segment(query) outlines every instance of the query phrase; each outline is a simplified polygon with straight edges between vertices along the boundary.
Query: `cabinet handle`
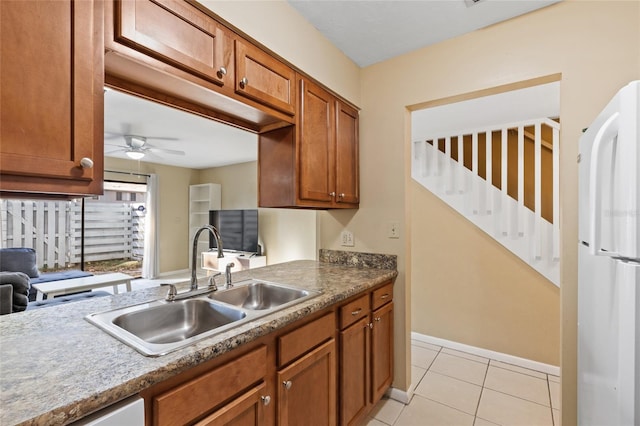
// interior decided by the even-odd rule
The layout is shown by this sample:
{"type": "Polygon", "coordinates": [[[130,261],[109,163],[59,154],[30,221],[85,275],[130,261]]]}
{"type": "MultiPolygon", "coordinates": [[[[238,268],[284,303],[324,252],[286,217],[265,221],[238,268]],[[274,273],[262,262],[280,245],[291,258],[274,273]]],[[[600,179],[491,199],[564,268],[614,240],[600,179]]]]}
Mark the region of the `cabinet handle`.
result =
{"type": "Polygon", "coordinates": [[[335,192],[331,192],[328,194],[332,197],[333,197],[337,194],[335,192]]]}
{"type": "Polygon", "coordinates": [[[80,166],[84,169],[89,169],[93,168],[94,164],[93,160],[87,157],[85,157],[80,160],[80,166]]]}
{"type": "Polygon", "coordinates": [[[289,381],[283,381],[283,383],[282,383],[285,389],[288,390],[291,388],[292,384],[292,382],[288,380],[289,381]]]}
{"type": "Polygon", "coordinates": [[[271,397],[268,395],[266,396],[261,396],[261,400],[263,404],[263,405],[267,406],[269,405],[271,401],[271,397]]]}
{"type": "Polygon", "coordinates": [[[240,87],[243,88],[248,85],[248,79],[245,77],[243,77],[240,81],[240,87]]]}
{"type": "Polygon", "coordinates": [[[388,295],[390,294],[386,293],[384,294],[379,298],[383,299],[383,300],[388,298],[390,296],[388,295]]]}
{"type": "Polygon", "coordinates": [[[374,318],[374,321],[379,322],[381,321],[381,317],[378,317],[374,318]]]}
{"type": "Polygon", "coordinates": [[[218,77],[221,78],[227,74],[227,69],[224,67],[220,67],[220,68],[217,73],[218,77]]]}
{"type": "Polygon", "coordinates": [[[357,316],[362,310],[363,309],[360,308],[356,309],[357,310],[351,312],[351,313],[353,316],[357,316]]]}

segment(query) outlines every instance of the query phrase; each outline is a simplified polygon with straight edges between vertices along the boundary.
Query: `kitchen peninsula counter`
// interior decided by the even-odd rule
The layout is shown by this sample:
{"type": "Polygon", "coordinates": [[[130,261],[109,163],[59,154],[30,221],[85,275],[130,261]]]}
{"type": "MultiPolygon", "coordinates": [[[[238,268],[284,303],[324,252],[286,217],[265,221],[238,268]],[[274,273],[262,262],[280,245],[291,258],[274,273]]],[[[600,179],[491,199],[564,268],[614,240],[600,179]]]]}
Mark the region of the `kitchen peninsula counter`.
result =
{"type": "MultiPolygon", "coordinates": [[[[167,287],[156,287],[108,297],[96,298],[55,307],[0,316],[0,425],[27,424],[64,424],[72,422],[135,394],[146,388],[314,313],[396,277],[395,256],[374,255],[321,251],[320,261],[295,261],[232,274],[234,282],[254,278],[291,285],[311,290],[321,290],[321,295],[202,340],[184,348],[160,357],[145,357],[129,346],[112,337],[84,319],[86,315],[163,298],[167,291],[167,287]]],[[[178,286],[180,292],[187,291],[187,282],[178,286]]]]}

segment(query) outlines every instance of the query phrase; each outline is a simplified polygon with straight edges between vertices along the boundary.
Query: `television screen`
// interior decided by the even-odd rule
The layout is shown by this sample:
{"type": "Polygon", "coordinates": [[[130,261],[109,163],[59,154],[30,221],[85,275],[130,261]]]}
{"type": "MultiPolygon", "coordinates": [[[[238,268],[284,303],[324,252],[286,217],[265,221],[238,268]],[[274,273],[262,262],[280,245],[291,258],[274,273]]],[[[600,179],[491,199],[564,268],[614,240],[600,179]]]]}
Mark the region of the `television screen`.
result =
{"type": "MultiPolygon", "coordinates": [[[[210,211],[210,224],[214,226],[220,233],[223,249],[228,250],[256,253],[258,252],[258,209],[250,210],[214,210],[210,211]]],[[[217,248],[216,239],[210,236],[209,248],[217,248]]]]}

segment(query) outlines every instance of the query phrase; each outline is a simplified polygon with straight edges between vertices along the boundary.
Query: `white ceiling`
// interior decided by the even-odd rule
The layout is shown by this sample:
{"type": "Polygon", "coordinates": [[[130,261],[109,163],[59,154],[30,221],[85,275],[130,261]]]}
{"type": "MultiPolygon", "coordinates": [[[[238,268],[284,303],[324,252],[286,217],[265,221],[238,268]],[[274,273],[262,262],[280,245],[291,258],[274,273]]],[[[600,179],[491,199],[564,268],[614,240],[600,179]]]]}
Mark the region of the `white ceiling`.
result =
{"type": "Polygon", "coordinates": [[[112,138],[114,134],[143,136],[148,138],[147,142],[157,148],[184,151],[185,156],[162,153],[153,153],[153,157],[147,155],[140,161],[197,169],[202,169],[257,160],[257,136],[258,135],[172,108],[113,90],[108,90],[105,94],[105,153],[106,157],[128,158],[124,151],[111,145],[127,146],[124,137],[112,138]],[[154,137],[163,138],[175,138],[175,140],[154,139],[154,137]]]}
{"type": "Polygon", "coordinates": [[[463,0],[370,0],[366,1],[350,0],[287,0],[291,5],[352,60],[362,68],[384,60],[515,17],[557,2],[560,0],[481,0],[475,4],[470,0],[471,7],[463,0]]]}
{"type": "MultiPolygon", "coordinates": [[[[435,43],[547,6],[560,0],[481,0],[470,7],[462,0],[287,0],[295,9],[359,66],[364,67],[408,52],[435,43]]],[[[147,156],[141,160],[174,166],[201,169],[257,160],[257,135],[161,105],[110,90],[105,93],[105,136],[116,134],[129,134],[148,137],[148,143],[159,148],[184,151],[184,156],[161,153],[147,156]],[[172,138],[177,140],[156,140],[151,137],[172,138]]],[[[116,147],[105,145],[105,156],[127,158],[125,154],[116,147]]],[[[125,138],[107,139],[105,143],[125,146],[125,138]]]]}

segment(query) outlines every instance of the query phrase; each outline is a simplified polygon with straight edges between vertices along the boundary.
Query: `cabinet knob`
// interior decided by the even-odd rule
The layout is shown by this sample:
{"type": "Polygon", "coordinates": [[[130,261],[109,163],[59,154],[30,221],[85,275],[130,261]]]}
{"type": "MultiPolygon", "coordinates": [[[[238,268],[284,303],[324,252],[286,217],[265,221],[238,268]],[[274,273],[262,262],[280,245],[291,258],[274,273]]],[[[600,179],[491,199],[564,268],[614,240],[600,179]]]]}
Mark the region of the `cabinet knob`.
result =
{"type": "Polygon", "coordinates": [[[370,329],[373,329],[374,324],[373,323],[369,323],[368,326],[370,329]]]}
{"type": "Polygon", "coordinates": [[[374,321],[379,322],[381,321],[381,317],[378,317],[374,318],[374,321]]]}
{"type": "Polygon", "coordinates": [[[80,166],[84,169],[89,169],[93,168],[94,164],[93,160],[87,157],[85,157],[80,160],[80,166]]]}
{"type": "Polygon", "coordinates": [[[261,400],[263,404],[264,405],[266,406],[270,404],[271,400],[271,398],[268,394],[267,396],[261,396],[261,400]]]}
{"type": "Polygon", "coordinates": [[[217,72],[218,77],[221,78],[227,74],[227,69],[224,67],[220,67],[220,68],[217,72]]]}
{"type": "Polygon", "coordinates": [[[245,77],[243,77],[240,81],[240,87],[243,88],[248,85],[248,79],[245,77]]]}
{"type": "Polygon", "coordinates": [[[337,194],[335,192],[331,192],[328,194],[332,197],[333,197],[337,194]]]}
{"type": "Polygon", "coordinates": [[[345,194],[344,193],[340,193],[339,196],[340,198],[344,198],[345,196],[345,194]]]}
{"type": "Polygon", "coordinates": [[[283,381],[283,383],[282,383],[285,389],[288,390],[291,388],[292,384],[292,382],[290,381],[283,381]]]}

